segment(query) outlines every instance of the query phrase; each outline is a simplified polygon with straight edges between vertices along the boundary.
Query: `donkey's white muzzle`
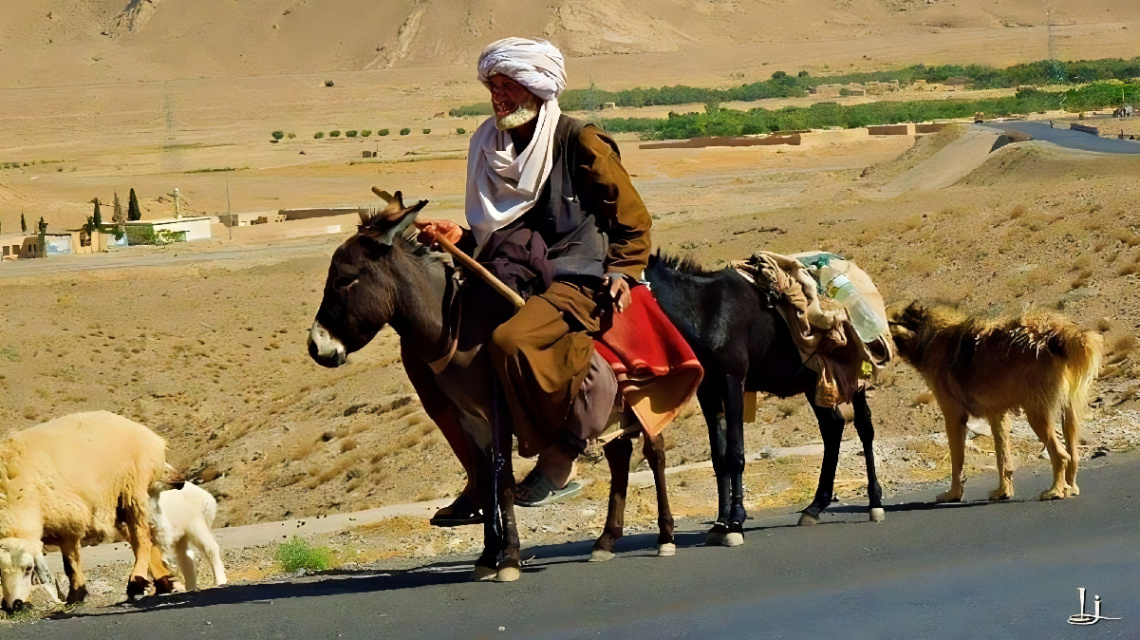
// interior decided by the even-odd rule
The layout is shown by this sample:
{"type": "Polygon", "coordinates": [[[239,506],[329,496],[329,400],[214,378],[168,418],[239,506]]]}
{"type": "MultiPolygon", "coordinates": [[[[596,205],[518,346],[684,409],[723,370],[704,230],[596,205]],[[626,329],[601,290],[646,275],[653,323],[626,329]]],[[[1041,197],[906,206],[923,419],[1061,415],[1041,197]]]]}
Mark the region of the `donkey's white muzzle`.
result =
{"type": "Polygon", "coordinates": [[[309,353],[313,360],[323,366],[333,368],[345,364],[347,354],[344,345],[330,334],[319,322],[315,321],[311,327],[308,342],[309,353]]]}

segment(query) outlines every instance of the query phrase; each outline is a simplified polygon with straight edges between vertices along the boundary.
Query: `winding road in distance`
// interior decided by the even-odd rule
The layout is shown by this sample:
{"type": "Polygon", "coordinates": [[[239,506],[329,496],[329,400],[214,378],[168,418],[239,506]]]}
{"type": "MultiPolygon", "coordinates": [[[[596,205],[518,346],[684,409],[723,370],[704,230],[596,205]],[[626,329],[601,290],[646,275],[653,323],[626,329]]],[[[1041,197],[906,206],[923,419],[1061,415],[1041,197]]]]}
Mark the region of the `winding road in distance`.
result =
{"type": "MultiPolygon", "coordinates": [[[[979,126],[998,131],[1014,130],[1029,134],[1035,139],[1049,142],[1065,148],[1111,154],[1140,154],[1140,141],[1124,140],[1113,138],[1104,138],[1066,128],[1051,128],[1048,123],[1036,121],[1009,121],[988,123],[979,126]]],[[[1112,118],[1088,120],[1089,125],[1112,130],[1112,118]]]]}

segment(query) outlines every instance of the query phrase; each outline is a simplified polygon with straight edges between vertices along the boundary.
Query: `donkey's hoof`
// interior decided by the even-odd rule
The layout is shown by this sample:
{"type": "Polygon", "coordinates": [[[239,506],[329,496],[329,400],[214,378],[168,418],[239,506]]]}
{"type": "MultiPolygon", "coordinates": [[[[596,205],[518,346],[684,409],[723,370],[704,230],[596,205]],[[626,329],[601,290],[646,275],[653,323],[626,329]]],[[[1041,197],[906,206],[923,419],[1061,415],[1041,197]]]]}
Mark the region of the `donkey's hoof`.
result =
{"type": "Polygon", "coordinates": [[[657,546],[657,557],[671,557],[676,555],[676,543],[663,543],[658,545],[657,546]]]}
{"type": "Polygon", "coordinates": [[[521,572],[519,568],[513,565],[509,565],[499,568],[494,578],[494,582],[512,582],[518,580],[521,576],[521,572]]]}
{"type": "Polygon", "coordinates": [[[730,547],[740,546],[744,544],[744,538],[742,533],[738,532],[729,532],[724,536],[723,546],[730,547]]]}
{"type": "Polygon", "coordinates": [[[802,512],[798,522],[798,526],[808,526],[817,524],[820,522],[820,518],[816,515],[806,512],[802,512]]]}
{"type": "Polygon", "coordinates": [[[588,561],[591,562],[603,562],[611,560],[615,557],[614,552],[603,549],[594,549],[588,561]]]}
{"type": "Polygon", "coordinates": [[[519,561],[512,559],[506,559],[499,563],[499,569],[497,574],[495,574],[495,582],[513,582],[519,579],[522,575],[519,565],[519,561]]]}
{"type": "Polygon", "coordinates": [[[871,508],[869,512],[869,521],[874,522],[881,522],[885,521],[885,509],[881,508],[871,508]]]}
{"type": "Polygon", "coordinates": [[[723,546],[724,544],[726,532],[723,530],[714,529],[707,534],[705,544],[708,546],[723,546]]]}
{"type": "Polygon", "coordinates": [[[1070,497],[1079,495],[1080,491],[1078,486],[1074,484],[1070,485],[1066,485],[1066,494],[1070,497]]]}
{"type": "Polygon", "coordinates": [[[1058,499],[1065,499],[1065,489],[1052,488],[1041,493],[1039,498],[1043,501],[1058,499]]]}
{"type": "Polygon", "coordinates": [[[470,581],[482,582],[491,581],[497,577],[498,572],[496,568],[492,567],[488,567],[480,565],[476,565],[471,575],[470,581]]]}

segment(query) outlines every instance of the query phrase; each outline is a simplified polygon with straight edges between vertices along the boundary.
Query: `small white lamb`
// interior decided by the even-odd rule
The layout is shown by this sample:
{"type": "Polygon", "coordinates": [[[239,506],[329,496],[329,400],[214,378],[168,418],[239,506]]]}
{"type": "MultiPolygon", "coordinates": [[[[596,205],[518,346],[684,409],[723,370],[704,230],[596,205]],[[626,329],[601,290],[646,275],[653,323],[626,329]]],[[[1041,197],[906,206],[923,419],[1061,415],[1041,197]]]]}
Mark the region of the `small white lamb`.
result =
{"type": "Polygon", "coordinates": [[[158,508],[155,512],[155,538],[164,555],[166,564],[171,564],[171,555],[180,569],[188,591],[197,589],[196,571],[192,546],[210,562],[217,586],[224,585],[227,581],[219,546],[211,532],[216,515],[217,505],[215,498],[207,491],[187,481],[181,489],[164,491],[159,495],[158,508]]]}

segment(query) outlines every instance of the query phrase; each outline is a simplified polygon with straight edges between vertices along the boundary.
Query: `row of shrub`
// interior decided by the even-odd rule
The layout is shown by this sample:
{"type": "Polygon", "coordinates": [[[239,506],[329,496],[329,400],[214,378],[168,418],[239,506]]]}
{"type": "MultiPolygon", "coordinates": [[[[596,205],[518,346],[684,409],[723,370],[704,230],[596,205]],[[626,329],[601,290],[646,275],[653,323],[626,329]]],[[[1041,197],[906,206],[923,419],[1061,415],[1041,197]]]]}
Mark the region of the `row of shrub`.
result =
{"type": "Polygon", "coordinates": [[[788,107],[771,110],[759,108],[746,111],[721,108],[715,105],[707,105],[704,113],[670,113],[668,118],[613,118],[600,121],[606,130],[613,133],[634,132],[641,134],[643,139],[680,139],[709,136],[739,136],[789,130],[836,127],[851,128],[880,124],[927,121],[969,117],[980,111],[988,117],[1033,113],[1063,107],[1070,111],[1082,111],[1107,107],[1119,103],[1122,90],[1128,93],[1140,92],[1140,83],[1132,84],[1098,82],[1066,91],[1050,92],[1033,89],[1019,90],[1015,96],[987,99],[965,100],[886,101],[854,105],[843,105],[833,102],[816,103],[808,107],[788,107]]]}
{"type": "MultiPolygon", "coordinates": [[[[373,130],[349,130],[343,132],[339,130],[332,130],[326,134],[331,138],[338,138],[343,134],[347,138],[353,138],[360,137],[365,138],[369,137],[373,134],[373,130]]],[[[378,129],[375,134],[382,137],[390,135],[390,129],[378,129]]],[[[410,135],[412,131],[410,128],[401,128],[398,133],[402,136],[410,135]]],[[[326,133],[322,131],[319,131],[314,134],[314,139],[321,139],[325,137],[326,133]]],[[[459,136],[466,134],[466,129],[457,127],[456,132],[459,136]]],[[[433,131],[429,128],[423,128],[422,132],[425,136],[433,131]]]]}
{"type": "MultiPolygon", "coordinates": [[[[612,102],[619,107],[633,107],[738,101],[753,101],[769,98],[802,97],[807,95],[809,89],[822,84],[842,84],[897,81],[902,85],[911,85],[918,79],[930,83],[943,83],[952,79],[963,79],[976,89],[1017,87],[1027,85],[1081,84],[1111,79],[1128,80],[1140,77],[1140,56],[1130,60],[1114,59],[1068,62],[1049,60],[1020,64],[1000,69],[984,65],[913,65],[894,70],[814,76],[805,70],[793,75],[777,70],[769,80],[741,85],[726,89],[702,88],[680,85],[655,88],[636,88],[618,91],[608,91],[592,86],[588,89],[573,89],[565,91],[559,99],[560,107],[566,111],[598,109],[603,103],[612,102]]],[[[489,102],[455,108],[448,112],[453,117],[484,116],[493,113],[489,102]]]]}

